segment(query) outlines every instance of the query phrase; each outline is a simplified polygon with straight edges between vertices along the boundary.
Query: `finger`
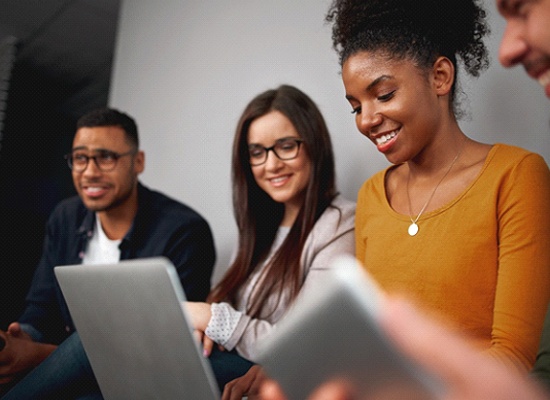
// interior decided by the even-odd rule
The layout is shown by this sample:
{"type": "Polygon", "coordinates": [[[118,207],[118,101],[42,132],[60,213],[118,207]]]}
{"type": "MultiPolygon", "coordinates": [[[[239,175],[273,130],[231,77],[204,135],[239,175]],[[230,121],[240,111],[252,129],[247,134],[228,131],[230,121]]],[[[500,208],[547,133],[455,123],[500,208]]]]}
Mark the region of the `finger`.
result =
{"type": "Polygon", "coordinates": [[[222,395],[221,400],[230,400],[231,393],[233,381],[229,381],[224,387],[222,395]]]}
{"type": "Polygon", "coordinates": [[[21,326],[18,322],[14,322],[9,325],[6,333],[10,336],[29,340],[33,340],[31,336],[25,331],[21,328],[21,326]]]}
{"type": "Polygon", "coordinates": [[[238,379],[234,379],[226,384],[223,391],[221,400],[232,400],[238,397],[238,392],[239,392],[237,387],[238,385],[238,379]]]}
{"type": "Polygon", "coordinates": [[[205,357],[209,357],[211,353],[215,342],[206,335],[204,335],[203,338],[203,354],[205,357]]]}
{"type": "Polygon", "coordinates": [[[252,399],[251,394],[257,394],[259,390],[253,390],[252,387],[254,382],[259,375],[263,376],[263,370],[257,365],[253,365],[249,370],[249,371],[242,376],[233,380],[226,384],[223,395],[224,395],[223,399],[230,400],[236,399],[237,400],[241,400],[244,395],[247,395],[249,399],[252,399]]]}
{"type": "Polygon", "coordinates": [[[332,381],[322,385],[316,390],[314,392],[307,400],[350,400],[355,399],[351,388],[351,386],[342,381],[332,381]]]}
{"type": "Polygon", "coordinates": [[[13,322],[8,326],[7,333],[13,336],[18,336],[22,331],[20,324],[17,322],[13,322]]]}
{"type": "MultiPolygon", "coordinates": [[[[230,382],[226,385],[226,389],[224,389],[224,395],[223,399],[228,400],[241,400],[246,394],[247,396],[245,385],[243,386],[241,381],[237,377],[237,379],[230,382]]],[[[248,395],[247,398],[251,398],[248,395]]]]}
{"type": "Polygon", "coordinates": [[[276,382],[271,380],[267,380],[262,385],[260,391],[260,398],[267,400],[287,400],[280,387],[276,382]]]}
{"type": "Polygon", "coordinates": [[[194,330],[193,333],[193,335],[195,339],[199,345],[202,343],[203,337],[203,332],[198,330],[194,330]]]}
{"type": "Polygon", "coordinates": [[[267,378],[263,372],[263,369],[259,369],[257,374],[255,375],[253,380],[248,391],[248,399],[252,400],[256,398],[261,398],[257,396],[259,396],[261,387],[266,380],[267,378]]]}

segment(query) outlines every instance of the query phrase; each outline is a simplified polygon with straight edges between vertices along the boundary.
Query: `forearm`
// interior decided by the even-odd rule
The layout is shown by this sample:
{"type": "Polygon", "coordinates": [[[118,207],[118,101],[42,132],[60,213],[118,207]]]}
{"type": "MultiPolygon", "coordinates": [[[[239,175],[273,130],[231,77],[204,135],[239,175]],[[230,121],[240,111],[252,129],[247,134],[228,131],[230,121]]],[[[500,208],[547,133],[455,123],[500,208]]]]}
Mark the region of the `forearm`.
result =
{"type": "Polygon", "coordinates": [[[210,338],[224,347],[228,351],[235,349],[242,356],[254,362],[257,355],[256,347],[259,340],[269,334],[273,330],[274,325],[268,321],[263,319],[252,318],[244,313],[236,310],[232,306],[227,303],[214,303],[212,306],[212,317],[205,332],[210,338]]]}
{"type": "Polygon", "coordinates": [[[499,199],[498,218],[499,251],[497,283],[494,304],[491,348],[488,352],[496,357],[507,357],[521,369],[529,370],[533,365],[538,348],[544,319],[550,296],[550,213],[550,173],[545,163],[539,157],[531,156],[519,163],[509,180],[503,185],[499,199]]]}

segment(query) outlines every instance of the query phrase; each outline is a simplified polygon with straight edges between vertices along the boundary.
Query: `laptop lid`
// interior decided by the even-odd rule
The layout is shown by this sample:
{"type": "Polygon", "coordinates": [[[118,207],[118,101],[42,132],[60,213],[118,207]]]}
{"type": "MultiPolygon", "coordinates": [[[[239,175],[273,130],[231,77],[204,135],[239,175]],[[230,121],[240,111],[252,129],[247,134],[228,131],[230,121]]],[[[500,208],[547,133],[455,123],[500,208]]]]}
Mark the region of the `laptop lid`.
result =
{"type": "Polygon", "coordinates": [[[173,398],[192,399],[220,399],[219,391],[210,366],[201,353],[200,347],[194,338],[184,310],[181,305],[185,298],[176,270],[168,259],[160,257],[122,261],[116,264],[57,266],[54,271],[59,283],[102,393],[105,399],[169,399],[173,398]]]}

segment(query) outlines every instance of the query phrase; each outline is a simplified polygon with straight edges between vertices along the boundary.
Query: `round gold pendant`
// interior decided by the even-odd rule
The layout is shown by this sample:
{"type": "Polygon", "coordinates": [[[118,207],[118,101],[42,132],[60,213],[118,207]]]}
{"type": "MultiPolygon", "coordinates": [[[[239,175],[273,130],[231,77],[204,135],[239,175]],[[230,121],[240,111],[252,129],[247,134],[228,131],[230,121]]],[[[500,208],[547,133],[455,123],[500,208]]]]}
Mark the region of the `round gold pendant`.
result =
{"type": "Polygon", "coordinates": [[[418,232],[419,228],[417,224],[415,223],[413,223],[409,226],[408,231],[409,235],[411,236],[415,236],[418,232]]]}

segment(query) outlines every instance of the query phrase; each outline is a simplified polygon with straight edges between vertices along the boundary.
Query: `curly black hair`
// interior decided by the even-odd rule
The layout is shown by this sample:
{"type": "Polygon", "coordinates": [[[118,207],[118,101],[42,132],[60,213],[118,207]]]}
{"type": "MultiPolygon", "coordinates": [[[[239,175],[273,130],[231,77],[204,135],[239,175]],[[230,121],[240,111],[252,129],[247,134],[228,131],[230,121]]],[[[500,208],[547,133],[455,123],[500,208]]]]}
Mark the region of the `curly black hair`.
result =
{"type": "MultiPolygon", "coordinates": [[[[482,38],[490,32],[486,19],[486,13],[476,0],[334,0],[326,16],[326,22],[333,23],[332,34],[333,46],[339,56],[341,65],[352,55],[360,51],[371,51],[382,52],[391,58],[412,60],[421,68],[430,68],[439,56],[446,56],[455,66],[455,83],[458,69],[457,56],[462,59],[466,72],[475,77],[489,65],[488,52],[482,38]]],[[[454,103],[455,87],[453,84],[450,103],[454,103]]]]}
{"type": "Polygon", "coordinates": [[[488,67],[488,53],[482,38],[490,32],[486,20],[486,11],[474,0],[334,0],[326,17],[327,22],[334,22],[332,35],[333,46],[339,55],[341,64],[352,54],[360,50],[373,51],[382,50],[400,58],[410,58],[419,62],[419,66],[430,66],[438,56],[444,56],[456,63],[457,54],[463,61],[467,72],[474,76],[478,76],[480,71],[488,67]]]}

